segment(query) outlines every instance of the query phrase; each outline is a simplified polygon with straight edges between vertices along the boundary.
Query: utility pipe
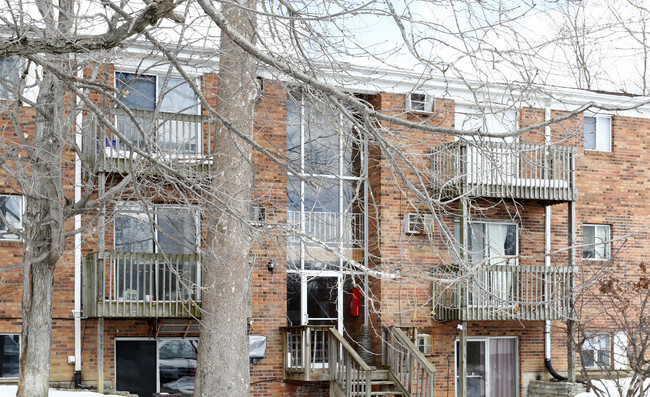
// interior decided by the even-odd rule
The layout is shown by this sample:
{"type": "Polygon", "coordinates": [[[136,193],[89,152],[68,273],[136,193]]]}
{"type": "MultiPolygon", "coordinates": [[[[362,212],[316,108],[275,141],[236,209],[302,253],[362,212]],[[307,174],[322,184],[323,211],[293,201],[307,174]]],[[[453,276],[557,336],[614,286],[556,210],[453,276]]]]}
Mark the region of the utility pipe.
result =
{"type": "MultiPolygon", "coordinates": [[[[74,239],[74,307],[73,311],[74,325],[74,352],[75,362],[74,383],[76,388],[81,387],[81,287],[81,265],[82,261],[81,238],[80,233],[76,233],[74,239]]],[[[81,193],[82,173],[81,160],[78,153],[75,153],[75,160],[74,200],[77,203],[81,198],[81,193]]],[[[75,140],[78,147],[82,147],[82,132],[83,114],[80,110],[81,99],[77,94],[76,101],[78,114],[76,115],[75,140]]],[[[77,214],[74,218],[74,226],[75,230],[80,230],[82,225],[81,215],[77,214]]],[[[83,70],[80,70],[76,73],[81,80],[83,77],[83,70]]]]}

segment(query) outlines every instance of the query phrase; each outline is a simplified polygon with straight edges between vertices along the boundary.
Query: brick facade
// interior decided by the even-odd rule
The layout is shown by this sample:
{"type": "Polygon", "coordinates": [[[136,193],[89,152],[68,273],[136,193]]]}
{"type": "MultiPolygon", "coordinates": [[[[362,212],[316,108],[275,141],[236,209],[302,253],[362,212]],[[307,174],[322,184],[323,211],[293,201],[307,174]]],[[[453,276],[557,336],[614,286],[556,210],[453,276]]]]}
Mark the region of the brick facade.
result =
{"type": "MultiPolygon", "coordinates": [[[[385,326],[417,327],[418,332],[432,335],[433,351],[427,356],[437,369],[436,396],[455,395],[457,321],[434,321],[431,272],[438,265],[452,263],[446,234],[453,233],[459,210],[457,201],[438,205],[440,223],[431,235],[404,233],[405,213],[429,210],[428,203],[407,187],[407,181],[429,193],[431,181],[417,179],[429,172],[431,148],[454,141],[450,137],[393,125],[383,125],[385,144],[394,147],[394,152],[387,152],[375,142],[369,141],[368,168],[369,199],[368,258],[372,271],[399,277],[370,278],[369,290],[372,295],[371,324],[372,351],[377,367],[381,364],[381,331],[385,326]]],[[[648,262],[646,205],[650,192],[646,182],[650,153],[646,136],[650,128],[650,119],[626,116],[612,116],[612,150],[608,152],[585,151],[582,146],[582,115],[550,127],[553,141],[573,145],[577,148],[576,179],[578,193],[576,227],[578,245],[582,242],[582,224],[609,224],[612,238],[611,249],[619,274],[641,274],[637,264],[648,262]]],[[[254,233],[252,257],[250,334],[267,336],[266,356],[251,366],[251,391],[254,396],[324,396],[329,394],[327,382],[290,382],[283,378],[283,347],[280,328],[287,325],[287,248],[277,234],[259,230],[254,233]],[[267,269],[270,260],[276,265],[272,272],[267,269]]],[[[567,262],[567,203],[503,198],[472,198],[471,215],[477,220],[506,220],[517,224],[519,263],[523,265],[544,265],[544,206],[552,203],[552,265],[564,266],[567,262]]],[[[73,384],[74,367],[67,362],[69,356],[74,356],[74,258],[72,240],[58,265],[55,282],[51,383],[73,384]]],[[[525,397],[529,381],[549,378],[544,367],[544,321],[472,321],[468,323],[468,338],[508,337],[516,339],[519,395],[525,397]]],[[[287,138],[287,94],[283,84],[265,79],[264,92],[256,106],[256,144],[280,158],[286,156],[287,138]]],[[[287,225],[287,172],[281,165],[257,150],[254,156],[256,204],[266,208],[266,226],[287,225]]],[[[104,325],[104,380],[115,386],[115,341],[121,338],[149,340],[157,338],[160,324],[155,318],[106,318],[104,325]]],[[[404,94],[380,92],[366,97],[374,108],[416,122],[424,121],[431,126],[454,128],[455,100],[439,98],[435,101],[436,113],[431,117],[404,112],[404,94]]],[[[21,328],[21,271],[17,269],[0,273],[0,334],[19,333],[21,328]]],[[[82,323],[82,382],[91,385],[97,383],[97,318],[83,318],[82,323]]],[[[599,304],[584,293],[578,305],[585,330],[606,328],[608,322],[599,309],[599,304]]],[[[563,322],[553,322],[552,360],[556,370],[566,372],[566,348],[563,322]]],[[[18,265],[23,255],[20,241],[0,241],[0,268],[18,265]]],[[[578,285],[608,265],[607,261],[582,261],[582,251],[578,249],[578,285]]],[[[545,121],[542,107],[523,107],[518,114],[519,127],[524,127],[545,121]]],[[[364,318],[344,315],[344,327],[353,344],[364,318]]],[[[216,75],[203,75],[201,81],[206,97],[215,104],[216,75]]],[[[82,252],[84,256],[98,250],[98,236],[89,231],[84,234],[82,252]]],[[[520,138],[530,142],[544,142],[542,130],[529,132],[520,138]]],[[[73,198],[73,170],[67,170],[66,195],[73,198]]],[[[12,182],[2,179],[0,183],[0,193],[13,194],[12,182]]],[[[163,336],[195,338],[199,335],[192,331],[163,336]]],[[[105,235],[106,247],[113,247],[112,231],[108,228],[105,235]]],[[[104,80],[112,84],[113,68],[108,66],[104,80]]],[[[345,281],[346,290],[354,284],[348,276],[345,281]]],[[[354,286],[359,287],[363,277],[356,277],[354,286]]],[[[104,98],[94,94],[97,103],[104,103],[104,98]]],[[[4,125],[12,122],[3,116],[0,122],[4,125]]],[[[551,117],[562,115],[560,111],[552,110],[551,117]]]]}

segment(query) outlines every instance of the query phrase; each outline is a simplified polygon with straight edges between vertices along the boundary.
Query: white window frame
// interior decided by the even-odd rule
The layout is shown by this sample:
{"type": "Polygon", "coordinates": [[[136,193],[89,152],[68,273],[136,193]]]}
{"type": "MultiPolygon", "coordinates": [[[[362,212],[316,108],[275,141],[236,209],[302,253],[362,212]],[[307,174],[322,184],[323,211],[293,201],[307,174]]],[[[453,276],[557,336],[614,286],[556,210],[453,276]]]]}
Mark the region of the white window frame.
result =
{"type": "MultiPolygon", "coordinates": [[[[19,199],[20,206],[19,217],[19,225],[17,225],[17,228],[23,230],[23,223],[24,201],[24,197],[16,195],[6,194],[0,194],[0,199],[5,197],[9,198],[14,197],[19,199]]],[[[4,229],[0,228],[0,241],[22,241],[22,238],[17,234],[7,234],[9,229],[4,229]]],[[[2,214],[6,216],[6,214],[2,214]]]]}
{"type": "MultiPolygon", "coordinates": [[[[482,221],[472,221],[468,222],[468,228],[472,229],[472,233],[474,233],[473,226],[479,224],[484,226],[483,247],[482,259],[488,261],[493,257],[503,257],[503,260],[508,262],[508,264],[517,264],[519,253],[519,225],[515,222],[510,221],[488,220],[482,221]],[[492,225],[498,225],[515,226],[515,254],[513,255],[492,255],[488,229],[492,225]]],[[[470,236],[468,236],[468,244],[471,245],[470,236]]],[[[469,252],[470,255],[478,253],[469,252]]]]}
{"type": "Polygon", "coordinates": [[[412,113],[429,114],[433,113],[434,109],[435,103],[433,96],[423,92],[411,92],[406,95],[406,110],[412,113]]]}
{"type": "Polygon", "coordinates": [[[609,260],[611,257],[611,229],[610,225],[606,224],[583,224],[583,258],[586,260],[596,261],[609,260]],[[588,243],[584,241],[585,231],[586,227],[593,227],[594,231],[593,235],[595,240],[599,239],[598,238],[598,229],[605,229],[607,237],[605,241],[603,242],[594,241],[593,243],[588,243]],[[588,248],[592,249],[594,253],[594,257],[589,257],[585,256],[586,250],[588,248]],[[603,255],[599,257],[598,248],[601,246],[603,246],[605,250],[603,255]]]}
{"type": "Polygon", "coordinates": [[[585,136],[587,135],[586,128],[588,124],[593,124],[594,143],[593,147],[587,147],[587,139],[583,137],[584,140],[583,145],[584,150],[587,151],[611,152],[612,144],[612,117],[608,115],[585,114],[583,117],[583,132],[585,136]]]}
{"type": "Polygon", "coordinates": [[[432,354],[433,350],[433,344],[432,339],[433,341],[432,335],[428,334],[418,334],[416,337],[416,346],[420,352],[426,355],[432,354]]]}
{"type": "Polygon", "coordinates": [[[585,335],[585,339],[582,345],[582,364],[585,369],[603,369],[612,367],[612,355],[613,351],[612,346],[612,334],[605,332],[587,332],[585,335]],[[593,361],[593,365],[585,365],[585,358],[588,351],[593,351],[593,356],[589,355],[593,361]],[[603,342],[602,338],[606,338],[605,343],[607,346],[607,350],[599,349],[603,342]],[[603,362],[603,355],[606,355],[606,362],[603,362]]]}
{"type": "MultiPolygon", "coordinates": [[[[0,336],[9,336],[13,337],[14,336],[18,336],[18,358],[20,364],[21,355],[22,351],[21,346],[22,342],[21,335],[20,333],[0,333],[0,336]]],[[[19,375],[17,376],[4,376],[0,377],[0,379],[6,380],[7,379],[18,379],[19,375]]],[[[2,352],[3,358],[4,356],[4,352],[2,352]]],[[[19,373],[20,375],[20,370],[19,373]]]]}
{"type": "Polygon", "coordinates": [[[434,219],[433,214],[425,212],[407,212],[404,217],[404,232],[407,234],[430,234],[433,232],[434,224],[434,219]]]}

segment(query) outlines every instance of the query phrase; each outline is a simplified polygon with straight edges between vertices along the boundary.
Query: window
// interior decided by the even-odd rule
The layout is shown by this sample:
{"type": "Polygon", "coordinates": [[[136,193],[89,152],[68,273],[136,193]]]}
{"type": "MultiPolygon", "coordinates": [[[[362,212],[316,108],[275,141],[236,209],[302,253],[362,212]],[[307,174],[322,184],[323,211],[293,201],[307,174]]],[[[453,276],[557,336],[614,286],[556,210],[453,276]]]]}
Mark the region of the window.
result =
{"type": "Polygon", "coordinates": [[[155,207],[146,211],[140,207],[132,207],[126,206],[120,209],[115,221],[115,251],[122,252],[129,252],[148,253],[163,252],[167,254],[190,254],[196,252],[196,221],[194,212],[190,210],[176,207],[155,207]]]}
{"type": "Polygon", "coordinates": [[[197,231],[195,213],[187,209],[171,207],[154,207],[147,210],[136,206],[125,206],[120,208],[114,222],[115,268],[114,290],[113,295],[120,301],[172,301],[198,299],[199,295],[196,286],[201,284],[197,258],[190,255],[196,252],[197,231]],[[142,255],[129,255],[132,253],[139,253],[142,255]]]}
{"type": "MultiPolygon", "coordinates": [[[[517,296],[518,287],[516,273],[512,267],[517,264],[518,246],[518,233],[516,224],[508,222],[470,222],[469,226],[467,259],[473,264],[480,264],[484,266],[471,267],[475,270],[468,281],[467,303],[472,306],[509,307],[517,296]]],[[[456,222],[455,233],[456,241],[460,241],[460,227],[456,222]]],[[[457,250],[460,254],[460,243],[457,250]]]]}
{"type": "Polygon", "coordinates": [[[194,116],[199,114],[198,98],[188,83],[180,78],[165,78],[161,76],[149,75],[142,75],[117,72],[115,76],[116,87],[121,94],[120,101],[134,113],[135,119],[118,111],[116,120],[118,130],[129,140],[125,142],[114,142],[115,149],[126,150],[130,144],[142,148],[146,148],[148,144],[155,143],[157,148],[166,152],[181,153],[199,153],[201,149],[199,142],[201,130],[201,124],[194,116]],[[150,112],[156,110],[162,113],[157,118],[152,119],[150,112]]]}
{"type": "Polygon", "coordinates": [[[587,333],[582,346],[582,354],[583,366],[587,368],[603,368],[611,366],[611,336],[607,333],[587,333]]]}
{"type": "Polygon", "coordinates": [[[583,225],[583,257],[586,259],[599,260],[610,259],[610,225],[583,225]]]}
{"type": "MultiPolygon", "coordinates": [[[[468,338],[466,348],[467,396],[478,397],[516,397],[518,393],[518,342],[517,338],[501,337],[494,338],[468,338]]],[[[456,385],[458,391],[458,373],[460,364],[458,347],[460,342],[456,339],[456,385]]]]}
{"type": "Polygon", "coordinates": [[[3,335],[0,335],[0,354],[2,354],[2,364],[0,368],[0,378],[15,378],[19,376],[20,360],[20,335],[16,334],[7,334],[3,335]]]}
{"type": "Polygon", "coordinates": [[[419,113],[432,113],[433,109],[434,102],[432,96],[422,93],[412,93],[407,96],[407,101],[406,106],[407,110],[412,112],[419,113]]]}
{"type": "Polygon", "coordinates": [[[479,263],[484,260],[488,259],[489,264],[495,265],[500,264],[514,264],[514,258],[517,254],[518,249],[517,228],[514,223],[496,222],[471,222],[469,226],[469,257],[473,263],[479,263]]]}
{"type": "Polygon", "coordinates": [[[595,116],[584,116],[584,150],[607,151],[611,151],[611,117],[595,116]]]}
{"type": "Polygon", "coordinates": [[[14,97],[16,89],[18,88],[20,76],[20,59],[17,57],[10,57],[8,58],[0,58],[0,98],[6,99],[10,99],[14,97]]]}
{"type": "Polygon", "coordinates": [[[405,233],[410,234],[419,234],[426,233],[430,234],[433,232],[434,222],[433,214],[429,213],[410,212],[405,214],[404,221],[404,229],[405,233]]]}
{"type": "Polygon", "coordinates": [[[418,334],[416,338],[416,343],[418,350],[424,354],[431,354],[432,352],[432,336],[428,334],[418,334]]]}
{"type": "Polygon", "coordinates": [[[0,195],[0,210],[2,213],[2,217],[0,217],[0,240],[17,240],[21,238],[16,234],[11,233],[12,230],[22,229],[22,197],[9,195],[0,195]]]}

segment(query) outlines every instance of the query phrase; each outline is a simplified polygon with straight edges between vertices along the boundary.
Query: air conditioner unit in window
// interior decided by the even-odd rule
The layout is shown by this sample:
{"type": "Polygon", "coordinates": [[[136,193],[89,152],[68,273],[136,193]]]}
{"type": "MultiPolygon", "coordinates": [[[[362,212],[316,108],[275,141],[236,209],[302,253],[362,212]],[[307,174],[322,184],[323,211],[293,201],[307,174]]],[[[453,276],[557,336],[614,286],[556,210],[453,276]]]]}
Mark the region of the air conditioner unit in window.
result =
{"type": "Polygon", "coordinates": [[[251,209],[250,220],[251,218],[251,224],[255,226],[261,226],[265,224],[266,220],[266,208],[263,206],[252,206],[251,209]]]}
{"type": "Polygon", "coordinates": [[[434,98],[428,94],[422,93],[411,93],[407,95],[406,102],[406,110],[410,112],[416,113],[431,114],[434,110],[434,98]]]}
{"type": "Polygon", "coordinates": [[[428,213],[422,213],[413,212],[405,214],[404,220],[405,224],[405,233],[415,234],[432,233],[434,226],[434,219],[432,214],[428,213]]]}

